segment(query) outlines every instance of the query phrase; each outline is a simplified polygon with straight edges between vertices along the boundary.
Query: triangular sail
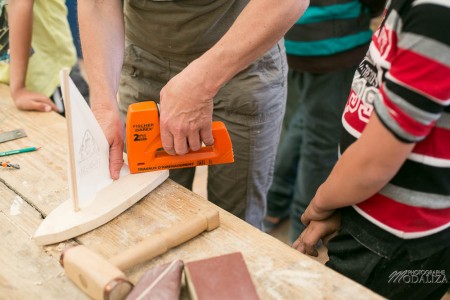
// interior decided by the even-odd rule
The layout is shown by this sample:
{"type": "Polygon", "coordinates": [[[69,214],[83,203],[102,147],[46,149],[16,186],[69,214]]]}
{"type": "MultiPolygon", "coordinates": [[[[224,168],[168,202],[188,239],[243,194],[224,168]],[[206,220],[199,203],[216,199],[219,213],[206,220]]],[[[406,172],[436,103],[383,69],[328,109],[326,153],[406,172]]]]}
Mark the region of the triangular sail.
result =
{"type": "MultiPolygon", "coordinates": [[[[75,211],[90,204],[95,197],[97,192],[112,182],[109,172],[109,145],[102,130],[85,100],[71,79],[68,74],[68,70],[63,70],[60,75],[63,98],[65,106],[69,140],[69,159],[68,174],[71,197],[74,203],[74,209],[75,211]]],[[[121,174],[123,176],[129,174],[128,166],[124,164],[121,174]]]]}

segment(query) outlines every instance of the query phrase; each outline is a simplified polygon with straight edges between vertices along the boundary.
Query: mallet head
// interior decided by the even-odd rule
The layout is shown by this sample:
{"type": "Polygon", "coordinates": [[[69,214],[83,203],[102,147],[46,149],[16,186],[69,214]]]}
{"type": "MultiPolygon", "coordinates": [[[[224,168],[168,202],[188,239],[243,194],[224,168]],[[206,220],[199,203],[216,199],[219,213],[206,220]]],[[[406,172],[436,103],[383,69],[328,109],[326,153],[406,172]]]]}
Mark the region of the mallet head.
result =
{"type": "Polygon", "coordinates": [[[131,290],[133,286],[126,277],[123,272],[103,257],[83,246],[79,245],[65,249],[61,255],[60,263],[64,268],[67,276],[82,290],[88,295],[95,299],[124,299],[131,290]]]}

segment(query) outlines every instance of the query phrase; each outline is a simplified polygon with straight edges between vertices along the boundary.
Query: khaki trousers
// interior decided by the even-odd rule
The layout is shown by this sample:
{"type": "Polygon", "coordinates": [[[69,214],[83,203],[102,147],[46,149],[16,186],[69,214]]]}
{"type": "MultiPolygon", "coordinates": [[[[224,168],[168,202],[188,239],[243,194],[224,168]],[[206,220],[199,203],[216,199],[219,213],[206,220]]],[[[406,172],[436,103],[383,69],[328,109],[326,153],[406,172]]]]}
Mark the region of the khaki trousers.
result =
{"type": "MultiPolygon", "coordinates": [[[[207,188],[208,200],[256,227],[262,229],[262,223],[266,210],[266,198],[273,176],[274,163],[286,102],[286,88],[287,66],[283,41],[280,41],[267,53],[246,69],[239,73],[221,89],[214,99],[213,120],[225,122],[233,145],[235,163],[209,166],[207,188]]],[[[128,42],[125,52],[125,60],[120,81],[119,106],[124,119],[129,105],[139,101],[153,100],[159,102],[159,92],[167,82],[189,64],[189,61],[173,60],[154,55],[128,42]]],[[[170,178],[191,190],[196,168],[170,170],[170,178]]]]}

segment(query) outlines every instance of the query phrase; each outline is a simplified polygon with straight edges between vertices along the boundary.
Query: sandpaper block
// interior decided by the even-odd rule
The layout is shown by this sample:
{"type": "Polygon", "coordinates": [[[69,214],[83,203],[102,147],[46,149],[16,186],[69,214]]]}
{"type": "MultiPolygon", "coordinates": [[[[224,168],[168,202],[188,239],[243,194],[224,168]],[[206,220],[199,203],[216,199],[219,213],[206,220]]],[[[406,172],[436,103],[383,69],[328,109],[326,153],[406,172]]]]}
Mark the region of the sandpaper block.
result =
{"type": "Polygon", "coordinates": [[[205,299],[223,300],[227,299],[234,300],[243,299],[250,300],[259,298],[244,259],[240,252],[233,253],[205,259],[191,262],[185,264],[185,275],[190,295],[193,300],[207,300],[205,299]]]}
{"type": "Polygon", "coordinates": [[[183,270],[183,262],[179,259],[174,261],[151,269],[145,273],[127,297],[126,300],[135,300],[139,299],[148,300],[178,300],[180,295],[182,274],[183,270]]]}

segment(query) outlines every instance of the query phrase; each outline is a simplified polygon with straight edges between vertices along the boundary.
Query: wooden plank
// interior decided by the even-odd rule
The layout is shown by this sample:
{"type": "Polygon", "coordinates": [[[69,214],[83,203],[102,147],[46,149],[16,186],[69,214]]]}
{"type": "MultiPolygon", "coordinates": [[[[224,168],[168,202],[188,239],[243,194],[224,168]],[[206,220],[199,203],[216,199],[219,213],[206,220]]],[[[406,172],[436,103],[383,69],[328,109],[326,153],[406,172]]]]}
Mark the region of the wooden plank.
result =
{"type": "Polygon", "coordinates": [[[0,237],[1,241],[0,254],[0,263],[1,267],[0,278],[0,294],[2,299],[43,299],[44,294],[46,299],[87,299],[87,297],[83,294],[65,277],[57,259],[46,252],[44,248],[37,246],[31,239],[32,234],[36,227],[42,219],[40,214],[19,196],[9,189],[2,183],[0,183],[0,237]]]}

